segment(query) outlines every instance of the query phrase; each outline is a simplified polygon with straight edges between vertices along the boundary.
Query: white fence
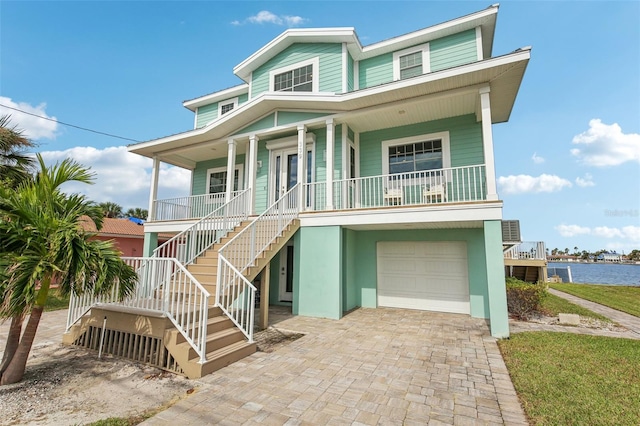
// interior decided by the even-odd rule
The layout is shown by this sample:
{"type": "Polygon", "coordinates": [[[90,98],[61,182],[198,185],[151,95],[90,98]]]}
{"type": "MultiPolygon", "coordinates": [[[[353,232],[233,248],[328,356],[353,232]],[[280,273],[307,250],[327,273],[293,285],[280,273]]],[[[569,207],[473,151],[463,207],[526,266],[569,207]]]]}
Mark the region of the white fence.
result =
{"type": "Polygon", "coordinates": [[[504,258],[507,259],[530,260],[546,260],[546,254],[545,243],[540,241],[541,242],[522,242],[504,251],[504,258]]]}

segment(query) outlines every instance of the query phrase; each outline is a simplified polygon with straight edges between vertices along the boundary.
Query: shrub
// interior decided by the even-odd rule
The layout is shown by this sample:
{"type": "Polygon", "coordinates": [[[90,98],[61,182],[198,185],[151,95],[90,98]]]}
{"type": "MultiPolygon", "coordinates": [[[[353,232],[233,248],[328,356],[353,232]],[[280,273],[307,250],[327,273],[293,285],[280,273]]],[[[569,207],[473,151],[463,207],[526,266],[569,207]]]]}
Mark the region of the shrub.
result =
{"type": "Polygon", "coordinates": [[[529,319],[532,314],[540,310],[542,302],[547,294],[546,287],[542,284],[532,284],[509,277],[506,281],[507,301],[508,312],[516,318],[523,320],[529,319]]]}

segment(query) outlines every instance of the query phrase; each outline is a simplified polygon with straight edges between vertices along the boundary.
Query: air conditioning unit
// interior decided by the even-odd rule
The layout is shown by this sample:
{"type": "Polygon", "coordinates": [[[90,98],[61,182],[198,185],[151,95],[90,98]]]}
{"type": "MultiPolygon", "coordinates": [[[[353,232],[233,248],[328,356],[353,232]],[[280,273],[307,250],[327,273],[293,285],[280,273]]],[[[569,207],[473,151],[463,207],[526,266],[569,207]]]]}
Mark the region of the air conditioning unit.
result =
{"type": "Polygon", "coordinates": [[[517,243],[521,242],[521,236],[520,229],[519,220],[502,220],[502,237],[503,243],[517,243]]]}

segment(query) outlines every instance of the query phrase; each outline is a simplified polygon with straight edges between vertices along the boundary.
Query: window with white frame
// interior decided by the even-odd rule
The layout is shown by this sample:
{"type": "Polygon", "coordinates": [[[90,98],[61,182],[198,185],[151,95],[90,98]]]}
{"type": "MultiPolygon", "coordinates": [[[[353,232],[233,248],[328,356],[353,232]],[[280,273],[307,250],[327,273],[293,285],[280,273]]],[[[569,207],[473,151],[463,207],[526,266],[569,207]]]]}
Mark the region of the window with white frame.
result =
{"type": "Polygon", "coordinates": [[[279,92],[318,92],[318,86],[319,58],[313,58],[313,59],[295,64],[270,71],[270,86],[271,90],[279,92]]]}
{"type": "MultiPolygon", "coordinates": [[[[227,178],[227,170],[225,166],[220,168],[210,169],[207,172],[207,194],[218,194],[226,192],[227,178]]],[[[233,191],[237,191],[242,188],[242,180],[243,176],[242,171],[242,165],[237,165],[234,171],[233,191]]]]}
{"type": "Polygon", "coordinates": [[[230,112],[238,106],[238,98],[235,98],[231,99],[219,102],[218,107],[218,115],[219,117],[226,113],[230,112]]]}
{"type": "Polygon", "coordinates": [[[400,80],[410,78],[430,72],[429,60],[429,43],[425,44],[400,51],[394,53],[393,58],[393,68],[394,80],[400,80]]]}
{"type": "Polygon", "coordinates": [[[448,131],[436,134],[424,135],[382,142],[383,153],[383,170],[384,174],[398,174],[436,170],[450,167],[449,136],[448,131]]]}

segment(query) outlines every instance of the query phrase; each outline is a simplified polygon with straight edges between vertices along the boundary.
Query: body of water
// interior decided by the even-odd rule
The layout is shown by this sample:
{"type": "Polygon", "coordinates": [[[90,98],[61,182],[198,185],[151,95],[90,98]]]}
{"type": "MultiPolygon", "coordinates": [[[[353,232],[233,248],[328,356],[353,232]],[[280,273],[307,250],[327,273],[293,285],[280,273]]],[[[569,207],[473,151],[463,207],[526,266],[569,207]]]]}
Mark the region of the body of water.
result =
{"type": "Polygon", "coordinates": [[[573,280],[576,283],[587,283],[617,285],[629,285],[640,286],[640,265],[626,264],[585,263],[563,263],[549,262],[547,267],[551,268],[555,267],[562,268],[570,267],[573,280]]]}

